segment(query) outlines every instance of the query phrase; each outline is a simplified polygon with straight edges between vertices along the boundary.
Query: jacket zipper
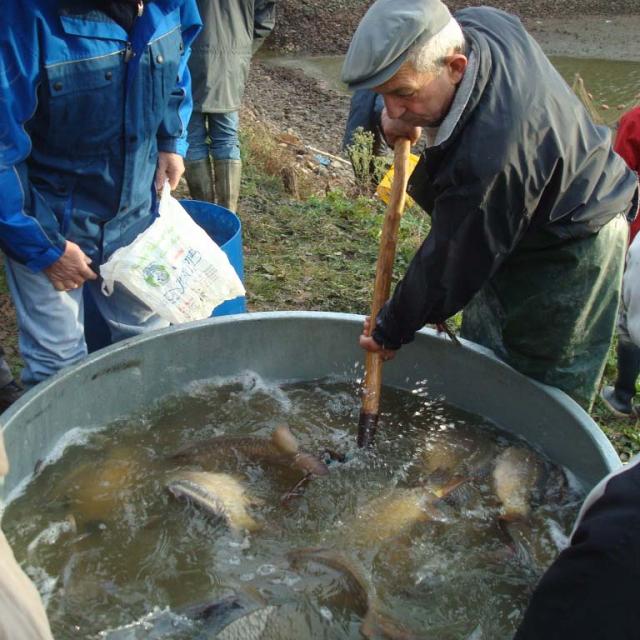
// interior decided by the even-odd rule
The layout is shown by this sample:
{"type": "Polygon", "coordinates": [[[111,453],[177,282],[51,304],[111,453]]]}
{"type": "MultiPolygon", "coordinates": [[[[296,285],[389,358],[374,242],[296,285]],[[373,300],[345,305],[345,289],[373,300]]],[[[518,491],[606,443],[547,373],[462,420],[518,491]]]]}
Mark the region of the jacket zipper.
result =
{"type": "Polygon", "coordinates": [[[125,48],[124,58],[124,62],[127,63],[130,61],[133,56],[133,51],[132,46],[130,42],[127,42],[125,48]]]}

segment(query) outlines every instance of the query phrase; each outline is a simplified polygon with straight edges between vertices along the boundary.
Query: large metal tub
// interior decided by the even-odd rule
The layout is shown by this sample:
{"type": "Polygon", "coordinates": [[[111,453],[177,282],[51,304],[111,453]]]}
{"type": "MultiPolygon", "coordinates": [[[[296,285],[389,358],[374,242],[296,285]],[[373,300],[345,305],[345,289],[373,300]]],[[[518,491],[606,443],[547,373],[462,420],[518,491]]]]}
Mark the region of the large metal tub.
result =
{"type": "MultiPolygon", "coordinates": [[[[78,426],[103,425],[119,417],[144,408],[165,395],[175,392],[191,381],[252,370],[270,381],[308,381],[336,374],[350,380],[354,375],[354,362],[365,360],[356,340],[362,328],[362,316],[330,313],[296,312],[274,312],[221,317],[159,331],[122,342],[95,353],[80,364],[62,372],[34,388],[2,416],[5,441],[11,465],[5,488],[8,492],[32,473],[37,462],[45,457],[65,431],[78,426]]],[[[572,472],[586,490],[621,463],[610,443],[586,412],[561,391],[535,383],[497,360],[489,351],[464,341],[462,348],[428,330],[422,330],[411,345],[405,346],[394,360],[384,366],[384,384],[400,388],[424,387],[434,396],[444,396],[449,403],[484,416],[502,428],[520,436],[572,472]]],[[[356,433],[356,421],[344,427],[356,433]]]]}

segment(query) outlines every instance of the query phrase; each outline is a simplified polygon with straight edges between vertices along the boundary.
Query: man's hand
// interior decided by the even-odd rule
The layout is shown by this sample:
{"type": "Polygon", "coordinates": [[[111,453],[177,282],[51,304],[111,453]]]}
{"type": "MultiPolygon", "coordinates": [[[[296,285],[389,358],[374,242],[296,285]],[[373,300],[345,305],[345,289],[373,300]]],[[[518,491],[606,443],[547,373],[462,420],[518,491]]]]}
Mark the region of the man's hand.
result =
{"type": "Polygon", "coordinates": [[[86,280],[93,280],[98,277],[89,267],[91,260],[82,250],[77,244],[67,240],[63,254],[55,263],[43,270],[56,290],[61,291],[67,291],[79,288],[86,280]]]}
{"type": "Polygon", "coordinates": [[[396,354],[396,350],[384,348],[370,336],[370,330],[371,326],[370,317],[366,316],[364,323],[363,332],[359,338],[359,345],[365,350],[374,353],[379,353],[382,360],[387,361],[393,359],[396,354]]]}
{"type": "Polygon", "coordinates": [[[421,128],[405,122],[400,119],[396,119],[390,118],[385,107],[381,114],[381,125],[386,142],[392,147],[399,138],[408,138],[413,146],[418,141],[422,132],[421,128]]]}
{"type": "Polygon", "coordinates": [[[171,190],[174,190],[178,185],[180,178],[185,170],[183,157],[175,153],[163,152],[159,152],[155,181],[156,190],[161,191],[164,185],[165,180],[169,180],[171,190]]]}

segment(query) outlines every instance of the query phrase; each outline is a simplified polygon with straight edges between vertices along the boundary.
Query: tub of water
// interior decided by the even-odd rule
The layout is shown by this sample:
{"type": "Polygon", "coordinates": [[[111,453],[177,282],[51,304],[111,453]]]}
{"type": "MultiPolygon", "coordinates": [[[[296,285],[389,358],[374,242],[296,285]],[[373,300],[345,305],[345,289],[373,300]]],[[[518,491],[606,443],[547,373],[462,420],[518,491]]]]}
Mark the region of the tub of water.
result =
{"type": "Polygon", "coordinates": [[[11,463],[3,525],[20,561],[43,593],[56,637],[166,638],[243,637],[258,624],[262,638],[337,638],[380,637],[511,638],[536,579],[565,543],[584,493],[620,463],[613,449],[590,417],[563,393],[528,380],[470,342],[459,346],[425,329],[386,366],[377,444],[370,452],[355,447],[363,357],[357,342],[363,318],[340,313],[256,313],[210,320],[121,342],[35,388],[5,414],[4,435],[11,463]],[[255,526],[241,527],[193,502],[180,500],[168,489],[175,479],[191,473],[219,474],[243,487],[243,507],[255,526]],[[263,446],[280,425],[287,425],[301,449],[324,461],[329,472],[301,484],[299,469],[244,450],[234,439],[241,435],[263,446]],[[518,459],[529,461],[531,473],[519,476],[517,484],[527,486],[523,502],[505,495],[504,468],[518,459]]]}

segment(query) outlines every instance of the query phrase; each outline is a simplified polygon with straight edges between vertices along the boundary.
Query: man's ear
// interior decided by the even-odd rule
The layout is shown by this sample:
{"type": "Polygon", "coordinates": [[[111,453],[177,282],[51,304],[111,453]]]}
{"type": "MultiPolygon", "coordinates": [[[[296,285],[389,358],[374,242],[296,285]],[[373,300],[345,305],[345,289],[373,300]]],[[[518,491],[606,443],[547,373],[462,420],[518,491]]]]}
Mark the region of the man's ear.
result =
{"type": "Polygon", "coordinates": [[[462,54],[456,53],[446,57],[445,62],[450,76],[455,85],[461,81],[467,66],[468,60],[466,56],[462,54]]]}

